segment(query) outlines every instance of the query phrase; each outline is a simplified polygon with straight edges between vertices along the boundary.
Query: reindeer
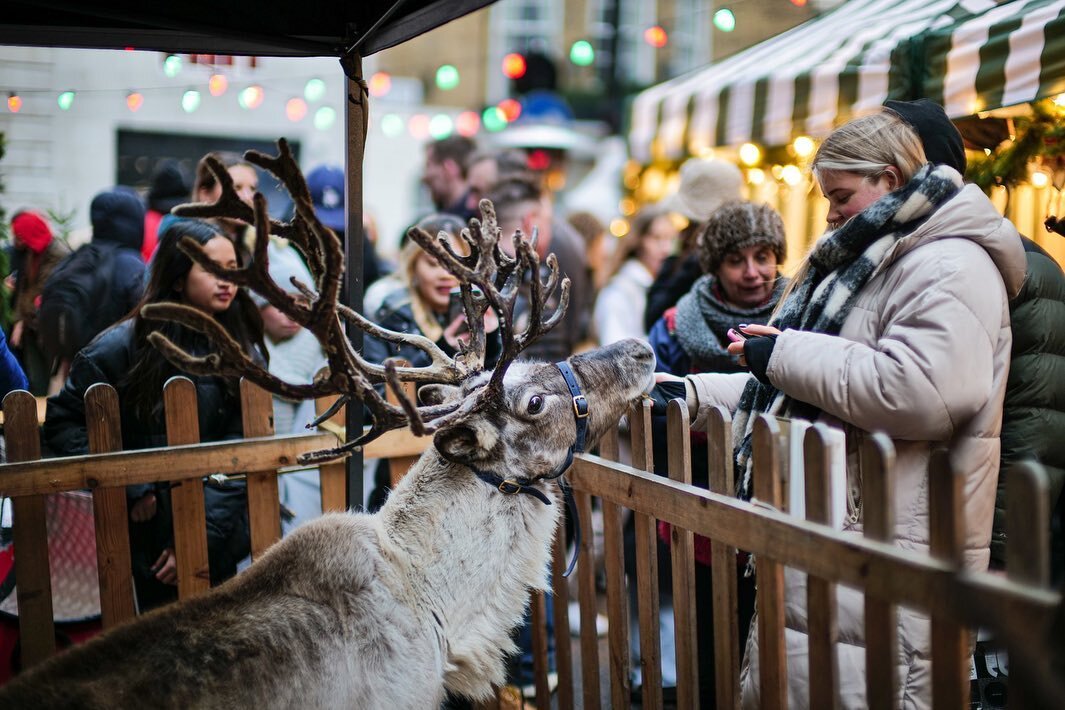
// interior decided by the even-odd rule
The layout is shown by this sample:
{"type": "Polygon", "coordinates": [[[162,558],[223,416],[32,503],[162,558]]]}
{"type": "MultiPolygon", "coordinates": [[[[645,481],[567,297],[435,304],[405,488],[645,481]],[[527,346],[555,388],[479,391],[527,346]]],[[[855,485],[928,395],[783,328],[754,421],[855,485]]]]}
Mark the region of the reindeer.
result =
{"type": "Polygon", "coordinates": [[[499,248],[500,234],[490,202],[481,202],[482,218],[462,233],[469,254],[458,254],[445,239],[413,230],[411,236],[459,278],[471,335],[452,359],[424,337],[387,332],[337,303],[343,260],[338,238],[316,220],[307,187],[283,139],[278,158],[249,151],[245,158],[277,174],[292,195],[297,212],[291,223],[271,222],[260,194],[251,208],[238,200],[223,166],[211,164],[224,189],[218,203],[183,206],[183,215],[236,217],[256,225],[253,264],[240,270],[222,270],[191,241],[182,247],[206,269],[257,292],[318,336],[328,354],[329,374],[310,384],[296,386],[276,379],[247,357],[209,317],[182,305],[151,305],[143,316],[174,320],[207,333],[219,350],[203,358],[193,358],[160,335],[153,344],[187,371],[242,375],[277,393],[300,398],[340,393],[342,402],[363,402],[373,419],[369,432],[334,449],[306,454],[304,462],[324,461],[343,455],[392,427],[409,426],[418,434],[433,434],[433,443],[398,485],[378,514],[331,514],[304,525],[272,547],[244,573],[205,594],[154,611],[36,666],[0,690],[0,707],[249,707],[436,708],[448,692],[485,700],[504,679],[504,656],[515,651],[508,632],[522,620],[530,589],[546,588],[549,551],[562,506],[557,480],[586,441],[594,441],[652,384],[653,354],[644,343],[625,341],[554,364],[516,361],[523,348],[558,321],[568,299],[568,284],[549,255],[550,274],[542,281],[533,245],[518,232],[512,257],[499,248]],[[267,274],[266,240],[271,232],[290,238],[308,257],[315,285],[297,284],[310,303],[288,296],[267,274]],[[415,343],[433,357],[430,367],[414,368],[364,362],[343,332],[344,320],[380,338],[415,343]],[[493,371],[484,370],[484,313],[489,306],[499,315],[502,356],[493,371]],[[513,325],[518,286],[527,279],[531,303],[528,325],[519,333],[513,325]],[[553,314],[543,313],[544,299],[561,285],[561,304],[553,314]],[[400,396],[400,405],[389,404],[374,386],[383,382],[400,396]],[[403,396],[403,381],[420,383],[420,403],[403,396]]]}

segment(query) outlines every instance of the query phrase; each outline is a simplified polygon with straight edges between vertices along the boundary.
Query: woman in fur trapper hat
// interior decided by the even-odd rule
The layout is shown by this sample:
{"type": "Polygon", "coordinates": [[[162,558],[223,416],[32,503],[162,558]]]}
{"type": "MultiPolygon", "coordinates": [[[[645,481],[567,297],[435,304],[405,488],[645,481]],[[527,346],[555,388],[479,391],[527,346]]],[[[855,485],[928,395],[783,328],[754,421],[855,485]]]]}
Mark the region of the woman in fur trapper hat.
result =
{"type": "Polygon", "coordinates": [[[736,372],[742,370],[737,357],[728,353],[728,331],[742,324],[766,324],[786,282],[777,272],[786,255],[784,228],[780,215],[771,207],[744,201],[734,201],[721,206],[709,219],[697,237],[697,250],[703,274],[674,308],[668,309],[652,328],[649,338],[658,359],[658,370],[678,375],[700,372],[736,372]]]}

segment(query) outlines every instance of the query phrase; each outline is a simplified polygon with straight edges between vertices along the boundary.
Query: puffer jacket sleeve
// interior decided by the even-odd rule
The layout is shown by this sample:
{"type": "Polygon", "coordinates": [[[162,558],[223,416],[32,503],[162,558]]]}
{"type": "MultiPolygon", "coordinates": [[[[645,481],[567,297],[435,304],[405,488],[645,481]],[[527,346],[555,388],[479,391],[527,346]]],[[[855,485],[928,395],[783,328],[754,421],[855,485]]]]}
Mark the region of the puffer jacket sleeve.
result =
{"type": "Polygon", "coordinates": [[[85,356],[85,351],[81,351],[73,360],[67,380],[60,391],[48,399],[46,417],[43,427],[43,436],[45,444],[52,453],[59,456],[81,455],[88,452],[87,428],[84,404],[84,396],[89,387],[98,382],[108,382],[107,378],[94,359],[85,356]]]}
{"type": "Polygon", "coordinates": [[[692,430],[705,431],[710,410],[716,406],[722,406],[731,413],[737,409],[744,389],[753,376],[745,372],[737,373],[713,373],[689,375],[685,378],[687,382],[687,396],[692,430]]]}
{"type": "Polygon", "coordinates": [[[1001,329],[1005,297],[1001,276],[986,253],[978,246],[959,239],[950,239],[917,250],[890,267],[895,276],[883,285],[884,295],[874,314],[860,313],[856,315],[876,318],[876,342],[870,345],[822,333],[788,330],[778,337],[767,371],[768,379],[781,391],[862,429],[883,431],[895,439],[940,441],[950,439],[957,425],[972,418],[989,399],[994,373],[994,352],[1003,334],[1001,329]]]}

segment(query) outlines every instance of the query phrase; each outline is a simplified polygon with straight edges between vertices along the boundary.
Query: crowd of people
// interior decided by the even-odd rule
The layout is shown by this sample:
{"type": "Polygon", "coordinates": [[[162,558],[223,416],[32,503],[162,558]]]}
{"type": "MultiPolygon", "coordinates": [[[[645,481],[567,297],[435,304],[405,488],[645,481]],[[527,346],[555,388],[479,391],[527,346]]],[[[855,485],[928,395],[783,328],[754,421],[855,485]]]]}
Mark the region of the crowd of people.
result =
{"type": "MultiPolygon", "coordinates": [[[[939,106],[923,101],[898,103],[842,126],[821,144],[811,168],[829,205],[827,229],[789,279],[781,272],[788,250],[783,219],[772,207],[742,199],[742,173],[726,161],[693,159],[681,166],[679,187],[669,198],[634,215],[628,235],[615,240],[592,212],[565,214],[521,150],[490,151],[458,135],[428,143],[422,177],[434,208],[411,226],[452,237],[455,250],[463,247],[459,234],[485,198],[492,200],[507,252],[515,230],[533,238],[542,261],[551,252],[571,284],[569,310],[557,327],[526,351],[525,357],[555,362],[588,347],[628,338],[645,339],[656,352],[660,382],[652,393],[656,468],[663,473],[669,446],[662,417],[668,399],[687,401],[697,444],[709,409],[721,404],[733,412],[738,496],[750,497],[750,428],[758,412],[828,422],[845,430],[849,454],[867,431],[887,432],[897,454],[897,540],[905,549],[928,550],[928,459],[934,447],[948,442],[966,479],[966,562],[975,569],[1004,563],[1005,470],[1026,455],[1039,457],[1052,474],[1050,507],[1058,509],[1052,564],[1057,581],[1062,578],[1061,494],[1065,465],[1059,441],[1065,419],[1065,379],[1048,376],[1065,353],[1065,275],[1047,254],[1017,233],[976,187],[964,185],[965,153],[961,137],[939,106]]],[[[0,342],[0,386],[50,396],[42,438],[51,456],[87,452],[84,394],[93,383],[108,382],[119,391],[124,449],[164,445],[161,386],[179,371],[152,349],[147,337],[160,331],[194,355],[207,352],[208,340],[183,326],[143,319],[139,307],[164,301],[187,304],[215,318],[252,358],[289,382],[310,382],[326,359],[316,338],[259,296],[213,276],[177,248],[182,238],[193,238],[220,266],[243,266],[252,258],[253,229],[237,220],[193,220],[169,213],[175,203],[216,200],[222,188],[203,160],[190,181],[172,161],[159,166],[146,199],[122,186],[99,193],[90,207],[93,232],[90,244],[72,253],[42,213],[24,209],[12,216],[14,325],[0,342]],[[100,305],[91,317],[74,309],[78,301],[100,305]]],[[[464,318],[450,308],[456,279],[404,234],[394,271],[377,257],[369,223],[364,255],[365,315],[388,329],[425,336],[454,353],[464,318]]],[[[127,495],[138,604],[146,609],[176,597],[169,492],[165,486],[130,486],[127,495]]],[[[216,583],[234,575],[250,549],[244,484],[207,478],[205,488],[211,578],[216,583]]],[[[234,378],[191,376],[198,394],[200,433],[205,442],[242,436],[239,394],[234,378]]],[[[859,595],[841,590],[840,636],[841,687],[850,704],[862,705],[865,692],[859,595]]],[[[927,618],[900,612],[902,692],[910,699],[929,695],[927,618]]],[[[344,229],[344,175],[340,169],[322,165],[306,175],[318,218],[337,233],[344,229]]],[[[312,282],[303,254],[285,239],[270,236],[269,275],[284,289],[302,298],[292,281],[312,282]]],[[[789,691],[802,699],[807,683],[804,604],[788,606],[789,691]]],[[[314,474],[287,475],[281,498],[292,526],[321,513],[314,474]]],[[[756,575],[741,580],[740,613],[749,666],[743,677],[745,698],[757,704],[757,634],[750,633],[756,575]]],[[[701,707],[713,706],[713,632],[708,614],[699,614],[701,707]]],[[[275,398],[275,429],[282,434],[300,430],[314,415],[308,404],[275,398]]],[[[239,197],[249,203],[259,184],[254,165],[220,155],[239,197]]],[[[362,354],[372,363],[399,357],[419,366],[425,354],[367,336],[362,354]]],[[[861,477],[854,456],[848,456],[847,530],[861,529],[861,477]]],[[[709,549],[697,542],[698,597],[709,600],[709,549]]],[[[387,499],[391,478],[381,465],[367,507],[377,509],[387,499]]],[[[705,446],[692,447],[694,481],[707,485],[705,446]]],[[[486,314],[487,366],[499,353],[494,315],[486,314]]],[[[788,576],[789,598],[803,600],[801,575],[788,576]]]]}

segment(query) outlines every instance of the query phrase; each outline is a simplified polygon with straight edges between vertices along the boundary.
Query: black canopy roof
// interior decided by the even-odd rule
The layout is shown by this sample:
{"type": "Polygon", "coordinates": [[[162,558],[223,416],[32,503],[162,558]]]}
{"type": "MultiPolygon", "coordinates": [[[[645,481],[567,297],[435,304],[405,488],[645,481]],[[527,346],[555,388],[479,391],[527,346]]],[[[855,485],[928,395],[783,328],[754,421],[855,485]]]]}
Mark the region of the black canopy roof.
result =
{"type": "Polygon", "coordinates": [[[363,57],[400,43],[489,4],[494,0],[175,0],[166,3],[137,0],[6,0],[0,13],[0,44],[92,48],[125,48],[190,53],[244,54],[266,56],[340,56],[355,45],[363,57]]]}

